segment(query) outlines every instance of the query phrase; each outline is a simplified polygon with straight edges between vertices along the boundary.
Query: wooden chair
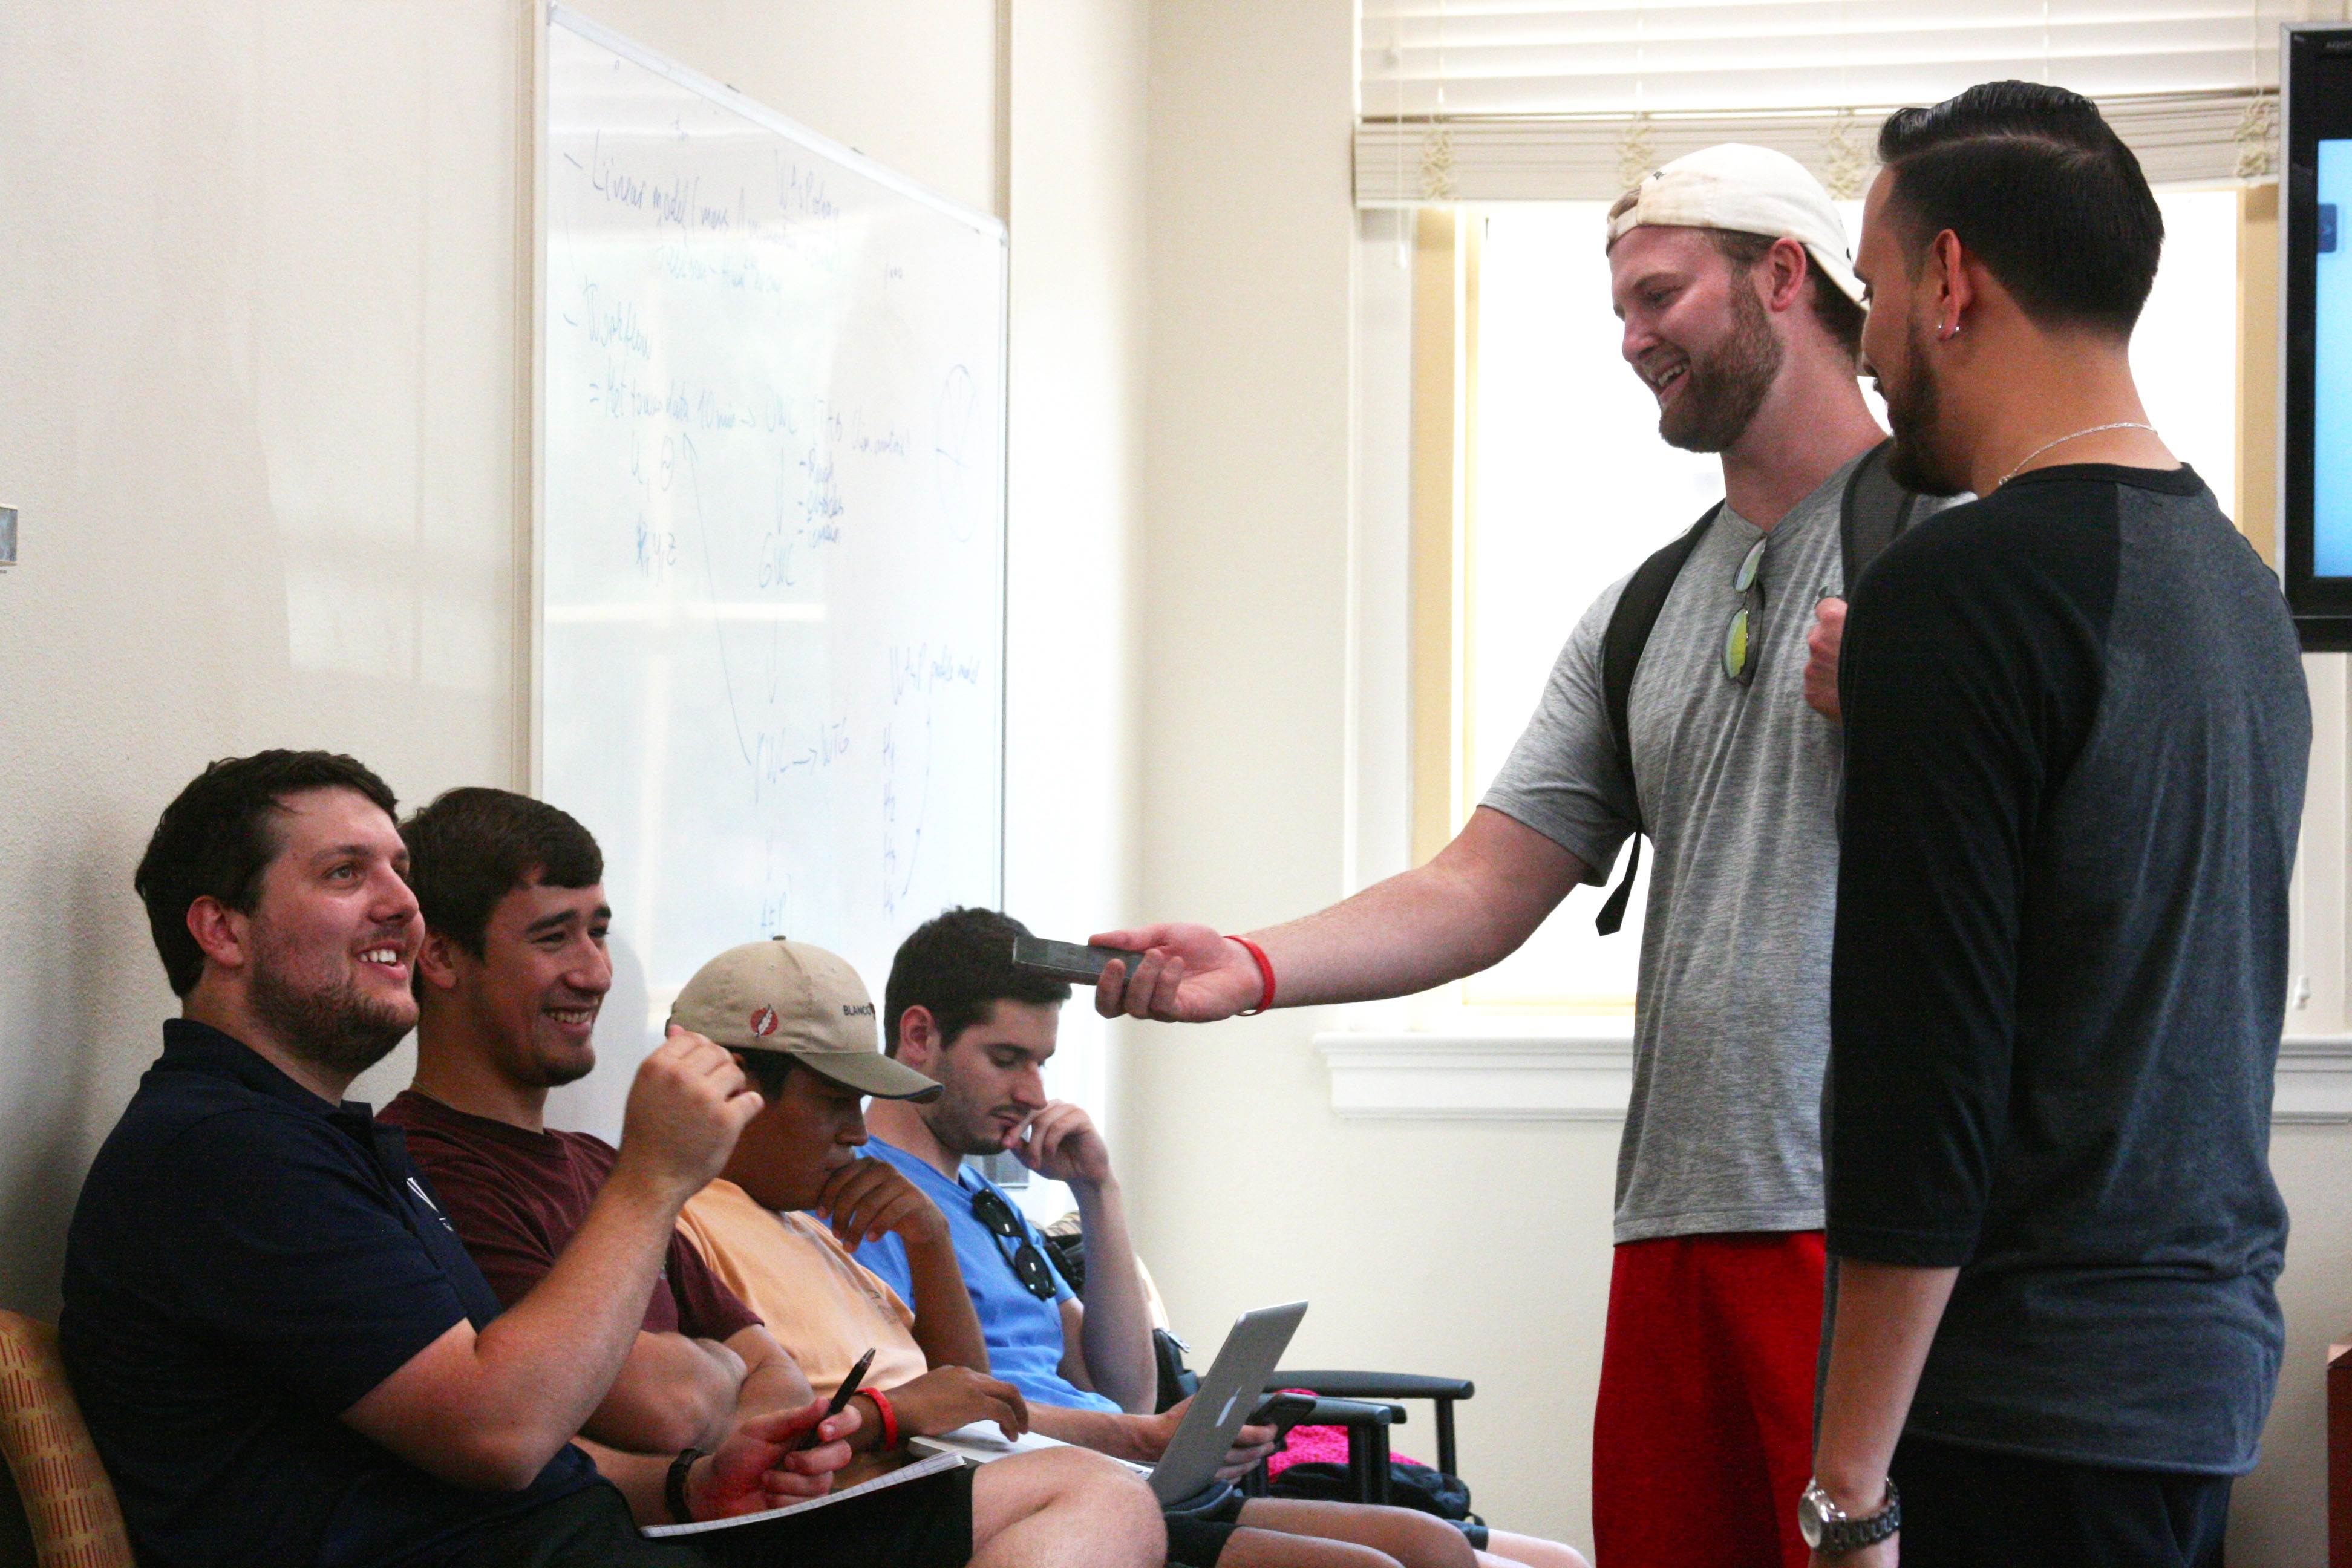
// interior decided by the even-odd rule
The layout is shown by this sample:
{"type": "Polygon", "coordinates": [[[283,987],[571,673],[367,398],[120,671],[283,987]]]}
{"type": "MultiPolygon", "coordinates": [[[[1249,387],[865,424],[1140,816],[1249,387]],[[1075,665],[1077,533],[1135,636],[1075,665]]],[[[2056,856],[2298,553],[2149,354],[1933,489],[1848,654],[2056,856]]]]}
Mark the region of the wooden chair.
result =
{"type": "Polygon", "coordinates": [[[0,1447],[23,1502],[40,1568],[133,1568],[133,1559],[116,1497],[75,1401],[57,1350],[55,1331],[49,1325],[11,1311],[0,1310],[0,1447]]]}
{"type": "Polygon", "coordinates": [[[2352,1568],[2352,1346],[2338,1344],[2329,1346],[2326,1373],[2328,1509],[2329,1514],[2329,1563],[2332,1568],[2352,1568]]]}

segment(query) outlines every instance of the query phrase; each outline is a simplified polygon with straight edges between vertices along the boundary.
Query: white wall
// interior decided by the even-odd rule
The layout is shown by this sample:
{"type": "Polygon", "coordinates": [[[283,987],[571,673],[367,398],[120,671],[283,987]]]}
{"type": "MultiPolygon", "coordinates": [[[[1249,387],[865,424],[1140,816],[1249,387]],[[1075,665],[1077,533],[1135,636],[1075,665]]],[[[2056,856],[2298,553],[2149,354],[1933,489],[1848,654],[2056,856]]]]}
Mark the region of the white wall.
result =
{"type": "MultiPolygon", "coordinates": [[[[520,783],[516,401],[527,326],[517,315],[525,8],[518,0],[96,1],[75,6],[0,6],[0,501],[23,508],[23,567],[0,578],[0,1305],[53,1312],[63,1229],[82,1170],[157,1047],[157,1020],[173,1010],[128,879],[158,809],[206,760],[272,744],[346,748],[378,767],[408,803],[459,783],[520,783]]],[[[1139,513],[1143,14],[1139,0],[1023,0],[1009,59],[996,0],[591,1],[583,11],[981,210],[1013,213],[1013,540],[1008,897],[1046,926],[1090,929],[1121,900],[1133,822],[1129,557],[1139,513]]],[[[1081,1024],[1066,1087],[1100,1100],[1103,1055],[1081,1024]]],[[[380,1099],[406,1081],[405,1048],[362,1081],[380,1099]]]]}
{"type": "MultiPolygon", "coordinates": [[[[1365,552],[1394,547],[1382,521],[1350,487],[1350,290],[1393,283],[1351,274],[1349,151],[1353,7],[1345,0],[1167,0],[1155,7],[1151,55],[1150,538],[1144,563],[1144,865],[1138,919],[1202,919],[1234,931],[1306,911],[1350,890],[1349,824],[1356,825],[1358,874],[1379,870],[1393,804],[1349,795],[1358,759],[1380,737],[1368,709],[1350,728],[1349,625],[1360,627],[1360,664],[1383,657],[1365,552]]],[[[1343,1121],[1308,1039],[1333,1015],[1280,1013],[1202,1030],[1139,1025],[1125,1037],[1131,1176],[1143,1240],[1181,1332],[1213,1338],[1238,1310],[1297,1294],[1314,1299],[1293,1362],[1440,1372],[1476,1378],[1481,1392],[1462,1415],[1465,1468],[1487,1518],[1589,1545],[1590,1423],[1606,1293],[1616,1124],[1343,1121]]],[[[2324,1558],[2322,1352],[2352,1324],[2352,1208],[2343,1198],[2352,1129],[2282,1128],[2273,1160],[2295,1218],[2284,1294],[2293,1343],[2263,1468],[2240,1489],[2232,1563],[2298,1568],[2324,1558]]],[[[1399,1433],[1401,1449],[1428,1451],[1426,1426],[1399,1433]]],[[[1358,408],[1359,423],[1393,418],[1393,409],[1358,408]]]]}
{"type": "Polygon", "coordinates": [[[116,3],[0,9],[0,209],[12,214],[0,251],[0,493],[22,509],[21,566],[0,584],[0,1302],[52,1310],[63,1226],[82,1168],[157,1047],[157,1019],[174,1008],[128,883],[159,808],[208,759],[273,744],[344,748],[372,762],[405,798],[461,782],[514,779],[516,24],[503,5],[116,3]]]}
{"type": "MultiPolygon", "coordinates": [[[[1349,889],[1351,349],[1352,6],[1348,0],[1295,0],[1279,6],[1182,0],[1155,7],[1151,39],[1150,536],[1145,560],[1144,871],[1137,917],[1201,919],[1237,931],[1322,906],[1349,889]]],[[[1328,1015],[1285,1012],[1202,1030],[1137,1025],[1125,1038],[1129,1174],[1144,1246],[1181,1334],[1213,1342],[1239,1310],[1299,1295],[1313,1300],[1290,1362],[1468,1375],[1481,1390],[1462,1418],[1463,1462],[1489,1520],[1589,1543],[1585,1477],[1608,1258],[1613,1125],[1342,1122],[1328,1110],[1328,1077],[1307,1041],[1328,1015]]],[[[1433,1456],[1426,1417],[1396,1435],[1399,1450],[1433,1456]]]]}
{"type": "MultiPolygon", "coordinates": [[[[1011,6],[1009,138],[1013,353],[1011,418],[1006,909],[1039,932],[1081,941],[1131,902],[1137,851],[1139,651],[1135,579],[1142,533],[1145,358],[1145,5],[1141,0],[1014,0],[1011,6]]],[[[1119,1137],[1112,1085],[1116,1064],[1102,1022],[1082,1002],[1066,1009],[1050,1091],[1097,1109],[1119,1137]]],[[[1057,1215],[1073,1205],[1059,1186],[1024,1194],[1032,1211],[1057,1215]]]]}

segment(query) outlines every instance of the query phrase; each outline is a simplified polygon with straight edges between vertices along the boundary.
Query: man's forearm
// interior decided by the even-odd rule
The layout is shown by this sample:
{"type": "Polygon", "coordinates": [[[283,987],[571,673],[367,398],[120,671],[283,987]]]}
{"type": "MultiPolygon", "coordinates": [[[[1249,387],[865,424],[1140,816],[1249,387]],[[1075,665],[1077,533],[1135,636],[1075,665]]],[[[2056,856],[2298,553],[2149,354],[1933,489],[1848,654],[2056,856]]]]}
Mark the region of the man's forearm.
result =
{"type": "Polygon", "coordinates": [[[1087,1248],[1081,1336],[1083,1357],[1092,1386],[1129,1413],[1149,1413],[1157,1402],[1157,1366],[1150,1312],[1118,1183],[1114,1180],[1074,1186],[1087,1248]]]}
{"type": "Polygon", "coordinates": [[[991,1369],[985,1338],[954,1252],[952,1237],[942,1228],[939,1237],[903,1242],[909,1268],[915,1319],[912,1332],[929,1366],[960,1365],[982,1373],[991,1369]]]}
{"type": "Polygon", "coordinates": [[[737,1395],[730,1424],[761,1415],[803,1407],[814,1397],[811,1386],[797,1361],[762,1327],[746,1328],[729,1339],[724,1348],[741,1359],[747,1369],[737,1395]]]}
{"type": "Polygon", "coordinates": [[[1252,934],[1265,952],[1277,978],[1277,1001],[1284,1005],[1322,1005],[1412,994],[1480,972],[1516,951],[1586,873],[1584,863],[1537,832],[1492,809],[1480,807],[1458,836],[1425,865],[1390,878],[1322,911],[1252,934]]]}
{"type": "Polygon", "coordinates": [[[1155,1464],[1160,1456],[1142,1441],[1139,1417],[1129,1415],[1082,1410],[1032,1403],[1029,1406],[1033,1430],[1040,1435],[1139,1464],[1155,1464]]]}
{"type": "Polygon", "coordinates": [[[616,1179],[607,1181],[584,1221],[541,1283],[480,1331],[471,1348],[476,1371],[466,1408],[448,1412],[456,1424],[506,1428],[516,1448],[543,1462],[583,1428],[610,1390],[639,1333],[646,1299],[661,1270],[678,1206],[616,1179]]]}
{"type": "Polygon", "coordinates": [[[686,1447],[716,1447],[716,1438],[732,1428],[743,1381],[740,1360],[719,1347],[731,1367],[698,1342],[679,1334],[639,1331],[611,1389],[582,1427],[585,1436],[615,1447],[640,1453],[672,1453],[686,1447]]]}
{"type": "Polygon", "coordinates": [[[1815,1455],[1815,1476],[1834,1502],[1850,1513],[1871,1513],[1884,1500],[1886,1475],[1927,1357],[1958,1272],[1956,1268],[1925,1268],[1838,1259],[1836,1300],[1815,1455]]]}

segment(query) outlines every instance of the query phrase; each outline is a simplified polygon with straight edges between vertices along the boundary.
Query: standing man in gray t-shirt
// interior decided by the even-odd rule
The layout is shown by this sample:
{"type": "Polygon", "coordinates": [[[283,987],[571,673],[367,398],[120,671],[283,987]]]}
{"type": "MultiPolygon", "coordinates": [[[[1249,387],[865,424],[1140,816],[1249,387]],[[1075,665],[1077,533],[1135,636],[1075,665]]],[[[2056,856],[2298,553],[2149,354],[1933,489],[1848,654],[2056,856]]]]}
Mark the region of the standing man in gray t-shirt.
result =
{"type": "Polygon", "coordinates": [[[1114,964],[1097,992],[1103,1013],[1201,1022],[1262,1006],[1328,1004],[1412,993],[1475,973],[1514,952],[1578,882],[1600,883],[1637,826],[1657,845],[1640,966],[1635,1079],[1619,1163],[1614,1268],[1595,1432],[1593,1515],[1599,1561],[1650,1568],[1801,1568],[1806,1558],[1789,1506],[1809,1476],[1811,1404],[1823,1286],[1820,1097],[1826,1047],[1842,742],[1833,719],[1807,708],[1808,641],[1822,598],[1814,693],[1832,714],[1844,480],[1881,439],[1855,379],[1862,314],[1842,224],[1825,191],[1792,159],[1757,148],[1724,145],[1672,163],[1630,191],[1611,212],[1609,247],[1624,356],[1656,398],[1667,442],[1721,455],[1727,498],[1664,601],[1630,692],[1631,777],[1620,761],[1602,695],[1601,647],[1622,583],[1587,611],[1559,658],[1538,711],[1479,810],[1434,859],[1315,915],[1241,939],[1193,925],[1157,925],[1094,939],[1150,952],[1128,977],[1114,964]],[[1744,605],[1752,623],[1735,659],[1727,634],[1744,605]]]}

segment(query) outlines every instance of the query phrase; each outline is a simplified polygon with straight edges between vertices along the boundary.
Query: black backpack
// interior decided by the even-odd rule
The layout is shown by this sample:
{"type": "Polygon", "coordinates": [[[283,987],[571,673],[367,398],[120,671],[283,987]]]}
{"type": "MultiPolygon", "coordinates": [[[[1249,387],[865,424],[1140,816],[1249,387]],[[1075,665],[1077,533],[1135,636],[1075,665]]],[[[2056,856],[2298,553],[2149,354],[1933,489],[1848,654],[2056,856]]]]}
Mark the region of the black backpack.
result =
{"type": "MultiPolygon", "coordinates": [[[[1723,507],[1718,501],[1683,535],[1651,556],[1633,574],[1616,604],[1604,634],[1601,660],[1604,702],[1618,760],[1628,782],[1634,776],[1629,713],[1631,689],[1646,644],[1676,576],[1723,507]]],[[[1841,505],[1841,539],[1844,587],[1849,594],[1869,563],[1915,520],[1920,497],[1899,485],[1887,470],[1892,441],[1883,442],[1862,458],[1848,479],[1841,505]]],[[[1619,931],[1640,862],[1643,824],[1637,824],[1625,870],[1595,920],[1601,935],[1619,931]]]]}

